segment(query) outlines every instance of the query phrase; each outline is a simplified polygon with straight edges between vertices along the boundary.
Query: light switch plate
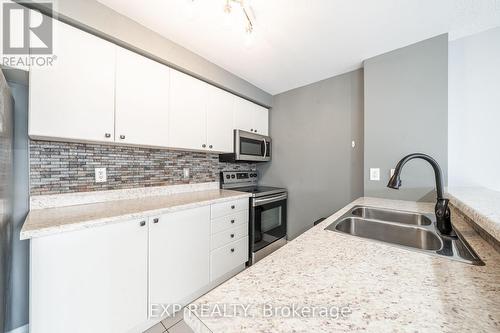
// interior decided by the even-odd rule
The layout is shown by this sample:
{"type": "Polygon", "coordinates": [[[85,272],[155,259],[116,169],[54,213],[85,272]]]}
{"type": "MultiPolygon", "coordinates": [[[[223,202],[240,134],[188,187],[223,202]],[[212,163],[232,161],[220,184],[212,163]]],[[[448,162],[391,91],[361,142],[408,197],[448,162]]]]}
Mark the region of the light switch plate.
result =
{"type": "Polygon", "coordinates": [[[95,168],[95,182],[98,183],[106,182],[107,180],[106,168],[95,168]]]}
{"type": "Polygon", "coordinates": [[[183,178],[185,179],[189,178],[190,174],[190,172],[189,168],[184,168],[183,171],[183,178]]]}
{"type": "Polygon", "coordinates": [[[380,168],[370,168],[370,180],[375,181],[380,181],[380,168]]]}

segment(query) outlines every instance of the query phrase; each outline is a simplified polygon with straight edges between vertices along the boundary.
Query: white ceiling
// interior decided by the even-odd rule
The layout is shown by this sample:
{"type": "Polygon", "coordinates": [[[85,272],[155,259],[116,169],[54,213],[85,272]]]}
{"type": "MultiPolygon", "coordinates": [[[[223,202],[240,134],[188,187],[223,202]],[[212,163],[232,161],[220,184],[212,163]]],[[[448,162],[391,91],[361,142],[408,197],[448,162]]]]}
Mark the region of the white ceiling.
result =
{"type": "Polygon", "coordinates": [[[255,14],[255,29],[251,40],[246,36],[244,16],[235,4],[232,15],[228,21],[223,9],[226,0],[97,0],[109,7],[153,30],[272,94],[276,94],[352,70],[360,68],[364,59],[444,33],[449,32],[452,40],[500,25],[500,0],[248,0],[255,14]]]}

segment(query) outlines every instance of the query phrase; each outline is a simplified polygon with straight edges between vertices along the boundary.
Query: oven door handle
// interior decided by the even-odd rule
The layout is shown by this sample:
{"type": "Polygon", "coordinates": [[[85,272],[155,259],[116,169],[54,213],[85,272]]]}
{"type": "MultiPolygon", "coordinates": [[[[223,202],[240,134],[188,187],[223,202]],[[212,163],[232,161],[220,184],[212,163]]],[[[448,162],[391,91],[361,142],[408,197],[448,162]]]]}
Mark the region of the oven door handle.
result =
{"type": "Polygon", "coordinates": [[[270,197],[258,198],[254,199],[252,205],[254,207],[282,200],[287,199],[287,193],[283,193],[285,194],[282,194],[270,197]]]}
{"type": "Polygon", "coordinates": [[[265,158],[267,155],[267,142],[264,138],[263,140],[264,144],[264,153],[263,157],[265,158]]]}

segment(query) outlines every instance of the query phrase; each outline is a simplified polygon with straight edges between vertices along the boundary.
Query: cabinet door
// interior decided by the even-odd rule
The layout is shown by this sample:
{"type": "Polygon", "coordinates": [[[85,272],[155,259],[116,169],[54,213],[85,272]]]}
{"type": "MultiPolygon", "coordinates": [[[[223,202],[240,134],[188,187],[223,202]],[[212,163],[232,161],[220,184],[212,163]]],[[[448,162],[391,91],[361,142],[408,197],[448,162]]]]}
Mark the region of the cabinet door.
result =
{"type": "Polygon", "coordinates": [[[265,108],[255,104],[254,109],[254,132],[258,134],[267,135],[268,135],[268,121],[269,123],[268,114],[268,109],[265,108]]]}
{"type": "Polygon", "coordinates": [[[170,69],[159,63],[122,48],[117,48],[116,79],[116,109],[115,118],[116,126],[115,141],[119,142],[155,146],[168,146],[168,117],[169,95],[170,69]]]}
{"type": "Polygon", "coordinates": [[[148,230],[147,225],[141,226],[141,220],[133,220],[109,225],[33,239],[31,243],[30,310],[30,331],[36,333],[73,332],[125,332],[147,321],[147,268],[148,230]]]}
{"type": "Polygon", "coordinates": [[[212,86],[208,86],[207,111],[207,143],[210,151],[225,152],[233,152],[233,121],[234,95],[212,86]]]}
{"type": "Polygon", "coordinates": [[[235,96],[234,117],[234,129],[239,129],[250,132],[253,132],[254,128],[254,104],[244,99],[235,96]]]}
{"type": "Polygon", "coordinates": [[[57,57],[52,67],[32,68],[30,74],[29,99],[30,97],[29,132],[31,137],[60,138],[83,141],[113,141],[114,131],[114,102],[115,46],[108,42],[53,19],[54,33],[54,53],[57,57]]]}
{"type": "Polygon", "coordinates": [[[171,70],[170,93],[169,128],[169,142],[170,146],[176,148],[195,149],[199,150],[206,149],[207,145],[206,138],[206,101],[208,84],[175,70],[171,70]]]}
{"type": "Polygon", "coordinates": [[[150,304],[165,304],[184,303],[192,301],[191,296],[209,283],[210,223],[210,207],[206,206],[172,213],[160,216],[157,223],[150,223],[150,266],[149,270],[150,304]]]}

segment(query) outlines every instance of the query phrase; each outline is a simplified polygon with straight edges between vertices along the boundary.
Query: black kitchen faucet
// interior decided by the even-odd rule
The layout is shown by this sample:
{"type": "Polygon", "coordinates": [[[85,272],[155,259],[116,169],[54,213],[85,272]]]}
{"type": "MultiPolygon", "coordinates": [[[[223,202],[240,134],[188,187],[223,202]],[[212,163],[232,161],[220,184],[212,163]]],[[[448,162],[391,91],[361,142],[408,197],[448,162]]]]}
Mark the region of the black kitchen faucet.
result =
{"type": "Polygon", "coordinates": [[[387,187],[395,189],[399,189],[401,185],[400,175],[403,167],[407,162],[413,159],[422,159],[430,163],[434,170],[436,183],[437,201],[435,207],[436,222],[438,230],[444,235],[452,235],[453,233],[450,215],[450,210],[448,206],[449,200],[444,197],[442,173],[441,169],[437,161],[428,155],[421,153],[414,153],[406,156],[399,161],[392,176],[388,182],[387,187]]]}

